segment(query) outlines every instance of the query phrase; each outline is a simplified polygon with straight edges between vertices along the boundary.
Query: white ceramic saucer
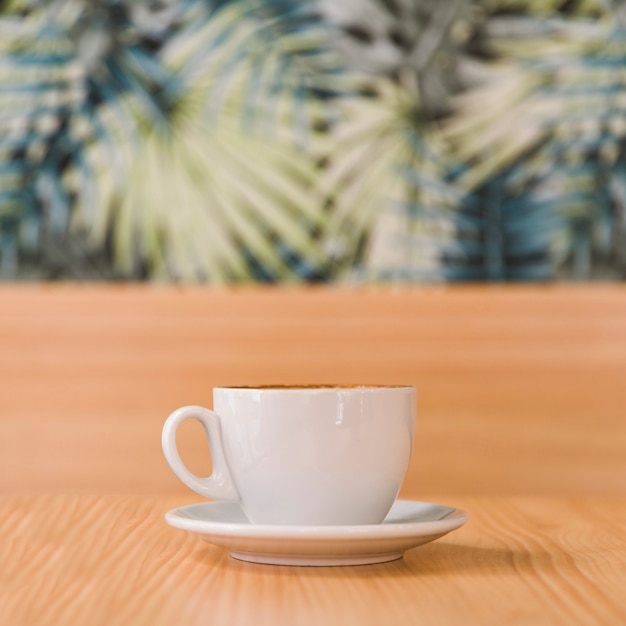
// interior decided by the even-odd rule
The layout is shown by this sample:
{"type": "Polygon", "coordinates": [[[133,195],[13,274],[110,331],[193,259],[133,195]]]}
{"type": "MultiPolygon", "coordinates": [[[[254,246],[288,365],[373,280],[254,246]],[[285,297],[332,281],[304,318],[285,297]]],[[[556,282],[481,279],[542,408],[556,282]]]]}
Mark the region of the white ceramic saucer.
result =
{"type": "Polygon", "coordinates": [[[406,550],[432,541],[463,525],[467,519],[467,513],[454,508],[424,502],[397,500],[382,524],[376,525],[322,526],[251,525],[236,502],[209,502],[182,507],[168,512],[164,518],[170,525],[194,533],[207,542],[227,549],[232,557],[241,560],[265,564],[311,566],[359,565],[385,562],[401,558],[406,550]]]}

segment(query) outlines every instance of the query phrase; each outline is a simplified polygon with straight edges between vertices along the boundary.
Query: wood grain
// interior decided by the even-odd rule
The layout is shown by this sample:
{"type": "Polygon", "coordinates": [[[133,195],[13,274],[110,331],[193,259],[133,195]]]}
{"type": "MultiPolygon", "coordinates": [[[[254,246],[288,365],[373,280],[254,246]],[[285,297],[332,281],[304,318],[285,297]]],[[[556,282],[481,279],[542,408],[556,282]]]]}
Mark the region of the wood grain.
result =
{"type": "Polygon", "coordinates": [[[232,560],[224,551],[163,523],[162,515],[168,509],[190,501],[182,497],[92,496],[44,496],[4,496],[0,498],[0,623],[15,626],[128,626],[161,626],[185,624],[189,626],[305,626],[359,624],[363,626],[478,625],[483,626],[509,624],[588,626],[626,623],[626,506],[623,499],[604,497],[568,498],[461,496],[444,499],[471,512],[469,524],[435,543],[409,551],[401,561],[371,566],[336,568],[310,568],[255,565],[232,560]]]}
{"type": "MultiPolygon", "coordinates": [[[[626,287],[615,285],[572,287],[348,288],[261,288],[216,290],[165,286],[75,285],[2,285],[0,291],[0,492],[188,493],[167,468],[160,450],[160,428],[169,411],[183,404],[210,404],[213,385],[268,383],[412,383],[418,387],[419,421],[415,452],[403,495],[422,496],[431,493],[626,494],[626,287]]],[[[186,458],[195,471],[210,470],[204,437],[190,426],[181,436],[186,458]]]]}

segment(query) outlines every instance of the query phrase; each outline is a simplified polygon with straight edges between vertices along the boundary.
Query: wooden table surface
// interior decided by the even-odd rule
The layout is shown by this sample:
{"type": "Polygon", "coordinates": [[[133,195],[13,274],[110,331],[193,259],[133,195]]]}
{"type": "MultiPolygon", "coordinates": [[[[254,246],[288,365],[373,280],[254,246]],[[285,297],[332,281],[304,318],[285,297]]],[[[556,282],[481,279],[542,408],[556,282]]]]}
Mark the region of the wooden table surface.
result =
{"type": "MultiPolygon", "coordinates": [[[[0,294],[0,626],[223,624],[227,625],[392,624],[482,624],[626,624],[626,288],[619,285],[536,287],[240,289],[223,290],[131,285],[3,285],[0,294]],[[381,565],[339,568],[290,568],[240,563],[226,553],[164,523],[166,510],[201,499],[177,482],[161,456],[159,431],[168,412],[183,404],[210,404],[213,385],[278,383],[409,383],[418,387],[418,425],[414,456],[400,496],[462,507],[471,515],[466,526],[435,542],[408,552],[403,560],[381,565]]],[[[185,460],[198,473],[211,470],[203,434],[191,426],[180,434],[185,460]]]]}
{"type": "Polygon", "coordinates": [[[13,626],[88,624],[92,626],[250,626],[343,626],[347,624],[408,626],[460,624],[474,626],[519,624],[575,626],[626,624],[626,505],[616,497],[540,497],[448,496],[444,499],[470,510],[471,518],[466,526],[435,542],[410,550],[401,561],[369,566],[311,568],[261,565],[236,561],[222,550],[163,524],[163,513],[168,509],[194,500],[177,496],[36,496],[0,497],[0,623],[13,626]]]}

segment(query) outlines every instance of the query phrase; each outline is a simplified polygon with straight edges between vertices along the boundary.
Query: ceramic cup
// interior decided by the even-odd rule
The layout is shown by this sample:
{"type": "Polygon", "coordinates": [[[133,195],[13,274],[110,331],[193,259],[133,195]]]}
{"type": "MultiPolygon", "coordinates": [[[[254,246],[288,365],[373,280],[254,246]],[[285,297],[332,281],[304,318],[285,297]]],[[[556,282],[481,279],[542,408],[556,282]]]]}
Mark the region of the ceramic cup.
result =
{"type": "Polygon", "coordinates": [[[170,466],[183,483],[205,497],[221,500],[237,500],[252,524],[307,525],[342,525],[375,524],[382,522],[396,498],[409,464],[414,436],[416,405],[416,388],[408,386],[329,386],[289,387],[214,388],[214,411],[198,406],[187,406],[174,411],[166,420],[162,435],[163,451],[170,466]],[[196,419],[203,425],[208,438],[213,468],[211,477],[198,477],[185,467],[176,445],[176,430],[185,419],[196,419]]]}

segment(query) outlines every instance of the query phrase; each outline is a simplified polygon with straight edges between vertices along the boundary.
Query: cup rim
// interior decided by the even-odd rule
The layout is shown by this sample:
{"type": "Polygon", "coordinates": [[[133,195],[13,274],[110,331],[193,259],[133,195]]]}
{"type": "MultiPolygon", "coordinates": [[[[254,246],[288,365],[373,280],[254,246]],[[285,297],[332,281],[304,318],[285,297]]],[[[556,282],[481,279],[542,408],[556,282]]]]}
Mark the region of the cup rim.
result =
{"type": "Polygon", "coordinates": [[[369,390],[378,390],[383,391],[407,389],[416,389],[415,385],[399,384],[296,384],[292,385],[286,384],[276,384],[274,385],[265,384],[261,385],[214,386],[213,388],[215,390],[250,391],[262,392],[269,391],[292,392],[315,391],[332,391],[369,390]]]}

